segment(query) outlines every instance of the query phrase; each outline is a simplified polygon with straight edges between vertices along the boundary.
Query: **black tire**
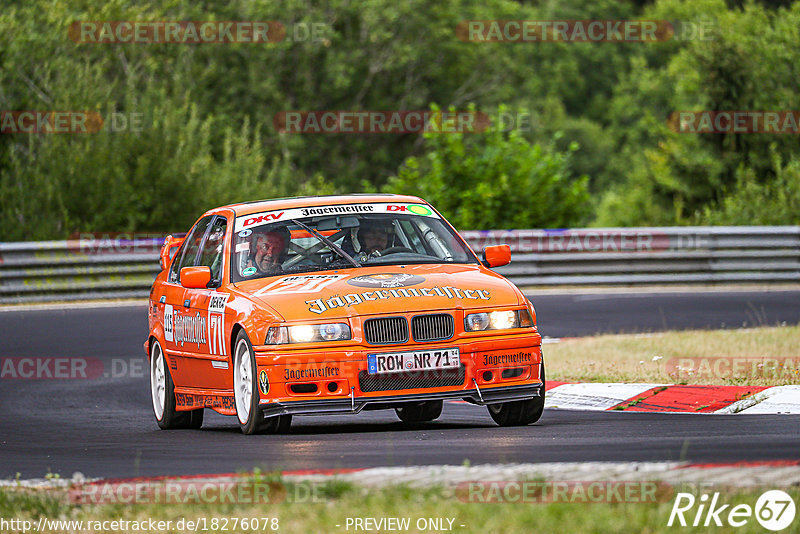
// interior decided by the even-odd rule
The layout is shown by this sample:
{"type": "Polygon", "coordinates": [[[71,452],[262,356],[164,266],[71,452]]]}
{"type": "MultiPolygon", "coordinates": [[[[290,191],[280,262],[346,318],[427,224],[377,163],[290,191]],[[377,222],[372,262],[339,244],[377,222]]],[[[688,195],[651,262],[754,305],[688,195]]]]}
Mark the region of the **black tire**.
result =
{"type": "Polygon", "coordinates": [[[158,340],[154,339],[151,344],[150,375],[151,399],[155,417],[158,425],[162,430],[175,429],[200,429],[203,423],[204,409],[200,409],[189,411],[176,411],[176,398],[174,388],[174,383],[161,346],[158,340]]]}
{"type": "Polygon", "coordinates": [[[259,407],[259,391],[257,381],[257,369],[253,347],[245,332],[241,330],[238,334],[232,351],[233,367],[234,402],[238,419],[242,433],[246,435],[270,433],[284,433],[288,431],[291,425],[291,415],[284,415],[264,418],[259,407]]]}
{"type": "Polygon", "coordinates": [[[534,423],[540,419],[543,412],[545,401],[545,375],[544,360],[542,359],[541,375],[542,385],[540,392],[540,396],[527,400],[517,401],[487,405],[489,413],[493,420],[500,426],[524,426],[534,423]]]}
{"type": "Polygon", "coordinates": [[[187,412],[181,412],[188,416],[185,428],[190,429],[199,429],[202,427],[204,415],[204,409],[198,409],[187,412]]]}
{"type": "Polygon", "coordinates": [[[395,408],[396,413],[400,420],[410,423],[427,422],[435,420],[441,415],[443,407],[443,401],[429,401],[417,403],[406,404],[401,407],[395,408]]]}

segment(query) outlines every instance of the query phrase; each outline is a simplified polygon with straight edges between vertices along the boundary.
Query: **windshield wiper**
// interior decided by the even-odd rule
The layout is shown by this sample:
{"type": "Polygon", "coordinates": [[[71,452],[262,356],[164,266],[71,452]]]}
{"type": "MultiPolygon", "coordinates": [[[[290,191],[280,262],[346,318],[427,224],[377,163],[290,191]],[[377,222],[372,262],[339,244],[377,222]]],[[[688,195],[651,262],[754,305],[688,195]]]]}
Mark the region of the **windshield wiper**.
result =
{"type": "Polygon", "coordinates": [[[292,219],[291,221],[312,234],[343,258],[347,260],[353,267],[361,267],[361,265],[357,262],[348,254],[337,245],[321,234],[314,229],[295,219],[292,219]]]}

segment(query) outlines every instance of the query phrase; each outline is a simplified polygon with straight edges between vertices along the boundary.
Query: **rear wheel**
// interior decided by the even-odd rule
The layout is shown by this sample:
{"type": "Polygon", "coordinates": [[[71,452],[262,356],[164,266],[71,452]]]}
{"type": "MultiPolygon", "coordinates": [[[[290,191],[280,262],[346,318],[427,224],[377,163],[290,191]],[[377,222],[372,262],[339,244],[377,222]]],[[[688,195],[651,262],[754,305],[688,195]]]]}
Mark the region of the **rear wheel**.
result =
{"type": "Polygon", "coordinates": [[[435,420],[440,416],[443,408],[443,401],[429,401],[417,403],[407,404],[401,407],[394,408],[398,417],[405,422],[426,422],[435,420]]]}
{"type": "Polygon", "coordinates": [[[151,347],[150,370],[151,395],[153,408],[157,423],[161,429],[197,429],[202,426],[204,409],[199,409],[191,411],[177,411],[174,384],[169,371],[162,348],[158,340],[153,340],[151,347]]]}
{"type": "Polygon", "coordinates": [[[487,406],[490,415],[495,422],[501,426],[522,426],[534,423],[539,420],[543,412],[545,401],[545,375],[544,362],[542,359],[541,376],[542,386],[540,392],[540,396],[527,400],[493,404],[487,406]]]}
{"type": "Polygon", "coordinates": [[[255,358],[252,346],[245,332],[240,330],[236,340],[234,353],[233,370],[234,397],[237,416],[242,432],[247,435],[263,433],[281,433],[289,430],[291,423],[291,415],[276,416],[265,419],[260,411],[255,358]]]}

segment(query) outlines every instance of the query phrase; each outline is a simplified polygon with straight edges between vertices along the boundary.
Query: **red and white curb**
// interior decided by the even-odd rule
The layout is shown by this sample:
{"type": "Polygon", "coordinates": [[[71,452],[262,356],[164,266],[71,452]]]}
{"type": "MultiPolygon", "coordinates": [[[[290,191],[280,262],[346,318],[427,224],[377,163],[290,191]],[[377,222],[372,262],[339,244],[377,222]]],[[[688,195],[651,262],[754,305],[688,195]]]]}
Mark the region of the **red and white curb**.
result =
{"type": "MultiPolygon", "coordinates": [[[[323,483],[334,480],[347,482],[366,487],[379,487],[397,485],[420,487],[437,486],[452,487],[465,482],[478,481],[507,481],[540,480],[568,482],[613,481],[631,482],[640,481],[658,481],[673,485],[688,484],[719,485],[737,487],[790,487],[800,485],[800,460],[780,460],[774,461],[696,464],[685,462],[577,462],[501,464],[490,464],[470,466],[443,465],[290,471],[281,471],[279,480],[283,482],[312,482],[323,483]]],[[[0,487],[13,488],[65,489],[87,485],[120,486],[134,484],[164,484],[177,481],[185,484],[221,486],[246,482],[253,479],[253,473],[206,474],[177,477],[170,476],[117,479],[86,479],[77,473],[70,479],[47,480],[43,479],[0,481],[0,487]]]]}
{"type": "Polygon", "coordinates": [[[581,410],[687,413],[742,414],[800,414],[800,385],[766,387],[762,386],[718,386],[626,383],[571,383],[551,382],[547,384],[546,408],[581,410]]]}

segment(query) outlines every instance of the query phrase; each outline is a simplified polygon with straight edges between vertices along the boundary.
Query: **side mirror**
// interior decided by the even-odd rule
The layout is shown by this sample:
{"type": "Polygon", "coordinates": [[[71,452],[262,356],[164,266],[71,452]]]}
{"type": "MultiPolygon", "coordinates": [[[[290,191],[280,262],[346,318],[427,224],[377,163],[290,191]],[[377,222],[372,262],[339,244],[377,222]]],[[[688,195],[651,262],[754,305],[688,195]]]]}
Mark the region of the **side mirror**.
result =
{"type": "Polygon", "coordinates": [[[207,266],[195,266],[191,267],[185,267],[180,270],[180,282],[183,287],[187,288],[206,289],[211,279],[211,269],[207,266]]]}
{"type": "Polygon", "coordinates": [[[511,261],[511,250],[509,245],[497,245],[486,247],[483,252],[483,264],[487,267],[493,268],[509,264],[511,261]]]}
{"type": "Polygon", "coordinates": [[[177,249],[183,242],[185,238],[176,238],[169,234],[165,239],[160,252],[160,265],[162,270],[166,270],[169,267],[173,249],[177,249]]]}

